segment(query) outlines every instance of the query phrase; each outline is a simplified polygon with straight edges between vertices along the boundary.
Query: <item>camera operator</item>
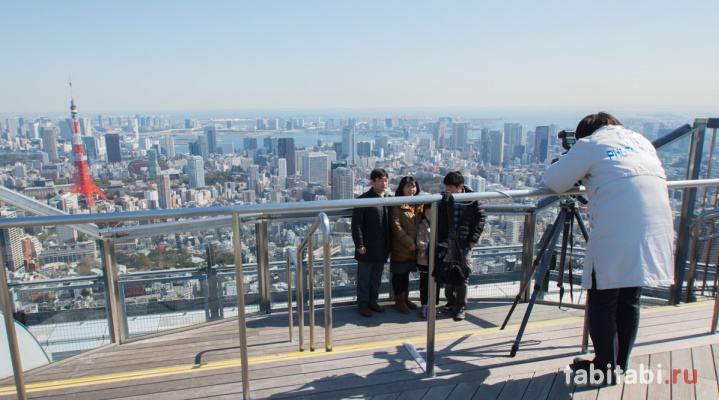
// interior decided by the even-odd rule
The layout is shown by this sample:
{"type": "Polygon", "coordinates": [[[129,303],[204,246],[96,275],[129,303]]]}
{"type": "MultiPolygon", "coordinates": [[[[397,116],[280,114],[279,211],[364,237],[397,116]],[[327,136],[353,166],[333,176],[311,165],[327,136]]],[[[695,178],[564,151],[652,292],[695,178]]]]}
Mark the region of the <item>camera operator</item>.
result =
{"type": "Polygon", "coordinates": [[[576,128],[576,144],[545,171],[543,181],[546,186],[559,193],[566,191],[579,181],[585,185],[590,203],[589,214],[592,230],[587,244],[582,286],[588,290],[587,301],[590,334],[594,348],[595,357],[592,361],[576,358],[571,367],[575,370],[601,370],[605,375],[605,384],[617,383],[614,375],[609,376],[608,372],[625,371],[637,334],[640,315],[640,299],[642,287],[673,284],[673,224],[666,183],[666,174],[651,142],[639,134],[623,127],[612,115],[601,112],[584,117],[576,128]]]}

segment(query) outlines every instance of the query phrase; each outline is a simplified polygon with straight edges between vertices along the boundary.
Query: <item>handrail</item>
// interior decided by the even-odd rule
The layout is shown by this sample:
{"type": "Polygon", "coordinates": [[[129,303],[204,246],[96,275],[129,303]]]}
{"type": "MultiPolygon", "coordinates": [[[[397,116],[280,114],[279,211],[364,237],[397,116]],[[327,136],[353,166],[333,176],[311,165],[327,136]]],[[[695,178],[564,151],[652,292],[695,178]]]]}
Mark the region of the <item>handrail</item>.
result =
{"type": "MultiPolygon", "coordinates": [[[[292,280],[291,267],[295,266],[296,269],[300,268],[298,266],[297,260],[292,250],[294,249],[288,247],[286,250],[287,283],[288,307],[288,315],[289,337],[289,341],[292,342],[293,340],[293,317],[292,294],[292,280]]],[[[300,320],[302,317],[300,315],[300,320]]]]}
{"type": "Polygon", "coordinates": [[[325,351],[328,352],[332,351],[332,300],[331,275],[330,232],[329,220],[326,214],[322,211],[316,218],[312,226],[298,248],[297,249],[297,260],[299,260],[297,271],[298,310],[299,336],[299,351],[304,351],[304,285],[302,271],[302,255],[306,246],[308,249],[308,284],[309,306],[310,338],[310,351],[314,351],[314,328],[315,324],[314,317],[314,253],[312,237],[317,228],[321,227],[323,234],[324,291],[325,341],[325,351]]]}
{"type": "MultiPolygon", "coordinates": [[[[242,218],[259,214],[267,215],[276,214],[283,214],[291,211],[318,212],[324,212],[354,208],[403,205],[407,201],[400,196],[368,199],[334,200],[286,203],[272,203],[181,209],[155,210],[149,211],[134,211],[111,213],[80,214],[52,216],[37,216],[17,218],[0,218],[0,229],[19,227],[58,225],[65,225],[94,222],[99,223],[130,221],[139,221],[174,218],[194,218],[211,216],[238,215],[242,218]]],[[[492,192],[478,192],[458,194],[454,196],[458,201],[491,200],[525,197],[556,196],[556,193],[548,189],[520,189],[506,191],[502,193],[492,192]]],[[[719,185],[719,179],[698,179],[694,180],[681,180],[667,182],[667,189],[688,188],[695,188],[719,185]]],[[[435,202],[441,200],[441,194],[414,195],[415,204],[423,204],[435,202]]],[[[586,193],[584,186],[577,186],[566,191],[561,195],[578,195],[586,193]]]]}
{"type": "MultiPolygon", "coordinates": [[[[692,247],[690,251],[690,258],[687,275],[687,288],[685,296],[685,302],[689,302],[693,301],[694,284],[696,275],[697,261],[699,250],[699,243],[713,240],[717,234],[712,234],[706,237],[701,237],[701,230],[703,225],[703,221],[719,216],[719,208],[714,209],[706,210],[699,214],[694,222],[690,225],[690,234],[693,239],[692,247]]],[[[710,328],[713,334],[717,333],[717,327],[719,324],[719,302],[715,302],[713,316],[710,328]]],[[[708,264],[705,264],[705,268],[708,268],[708,264]]]]}

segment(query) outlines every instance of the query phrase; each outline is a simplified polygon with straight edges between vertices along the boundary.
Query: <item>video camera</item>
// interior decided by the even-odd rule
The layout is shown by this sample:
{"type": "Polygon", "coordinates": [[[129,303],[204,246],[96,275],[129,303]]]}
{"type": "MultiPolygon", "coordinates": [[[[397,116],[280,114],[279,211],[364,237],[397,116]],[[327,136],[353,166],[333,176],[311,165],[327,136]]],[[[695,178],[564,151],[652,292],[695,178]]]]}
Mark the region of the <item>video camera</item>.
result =
{"type": "Polygon", "coordinates": [[[556,135],[562,142],[562,147],[567,151],[575,144],[577,140],[576,136],[576,132],[572,130],[562,130],[556,135]]]}

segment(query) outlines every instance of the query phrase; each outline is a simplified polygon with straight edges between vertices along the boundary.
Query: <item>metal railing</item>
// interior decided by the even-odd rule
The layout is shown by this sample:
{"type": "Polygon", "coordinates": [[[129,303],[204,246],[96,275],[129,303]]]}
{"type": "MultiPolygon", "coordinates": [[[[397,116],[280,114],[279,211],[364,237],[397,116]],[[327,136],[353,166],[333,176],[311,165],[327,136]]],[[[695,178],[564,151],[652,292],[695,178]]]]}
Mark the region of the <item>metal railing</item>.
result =
{"type": "MultiPolygon", "coordinates": [[[[194,230],[226,225],[231,222],[237,294],[239,332],[241,345],[243,390],[245,398],[249,398],[249,378],[247,364],[247,344],[245,318],[245,294],[243,276],[241,229],[242,221],[270,219],[277,216],[288,217],[306,217],[323,210],[327,215],[344,214],[355,207],[390,206],[403,204],[407,199],[397,198],[328,201],[199,208],[128,212],[122,213],[98,214],[59,215],[57,210],[52,211],[42,207],[28,206],[28,199],[16,198],[17,193],[5,193],[7,189],[0,188],[0,198],[32,212],[45,214],[40,216],[11,219],[0,219],[0,229],[23,227],[67,225],[100,240],[105,271],[104,276],[108,307],[110,330],[114,342],[123,343],[127,340],[122,313],[123,294],[120,288],[115,253],[115,243],[124,239],[146,237],[155,232],[161,233],[181,229],[194,230]],[[93,223],[133,222],[166,219],[188,219],[196,219],[135,227],[125,227],[98,231],[93,223]]],[[[683,194],[677,246],[676,269],[676,284],[672,292],[676,300],[683,289],[686,255],[689,251],[688,232],[694,213],[697,188],[717,187],[719,179],[697,180],[701,165],[704,135],[707,128],[713,129],[716,135],[717,119],[697,119],[693,128],[685,125],[658,141],[654,145],[667,145],[683,137],[691,138],[687,170],[687,180],[668,182],[668,189],[687,188],[683,194]]],[[[0,269],[0,304],[5,315],[14,374],[19,398],[25,398],[24,382],[12,317],[12,305],[9,301],[9,292],[4,264],[0,269]]],[[[489,192],[457,195],[458,201],[506,199],[507,194],[514,198],[553,195],[549,191],[540,189],[508,191],[502,194],[489,192]]],[[[526,209],[525,228],[523,245],[522,266],[531,265],[534,245],[533,235],[536,212],[526,209]]],[[[421,195],[412,199],[420,203],[432,203],[440,200],[440,195],[421,195]]],[[[434,323],[429,323],[428,328],[428,343],[434,343],[434,323]]],[[[428,347],[428,358],[430,369],[433,364],[434,345],[428,347]]],[[[580,187],[571,190],[566,194],[580,194],[584,192],[580,187]]],[[[311,271],[314,266],[309,251],[308,256],[311,271]]],[[[302,270],[302,264],[295,261],[298,272],[302,270]]],[[[258,266],[258,275],[261,271],[265,266],[258,266]]],[[[288,292],[288,301],[291,306],[291,296],[288,292]]],[[[263,299],[263,307],[267,307],[267,302],[263,299]]],[[[326,324],[326,328],[331,328],[331,322],[326,324]]],[[[330,287],[325,281],[325,290],[330,287]]],[[[290,320],[290,341],[292,336],[290,320]]],[[[325,273],[326,280],[331,274],[325,273]]],[[[711,165],[707,176],[711,175],[711,165]]],[[[431,296],[435,290],[429,290],[431,296]]],[[[298,301],[299,307],[304,301],[298,301]]],[[[430,301],[431,308],[435,301],[430,301]]],[[[291,275],[288,271],[288,281],[291,275]]]]}
{"type": "MultiPolygon", "coordinates": [[[[297,265],[297,284],[299,339],[299,351],[304,351],[304,302],[303,256],[303,252],[307,247],[307,275],[309,298],[310,349],[310,351],[315,351],[314,332],[315,325],[314,308],[314,252],[312,236],[317,229],[321,227],[323,235],[323,244],[324,306],[325,328],[325,350],[328,352],[332,351],[332,305],[331,274],[330,233],[329,219],[323,211],[318,216],[302,242],[296,252],[297,256],[295,262],[300,261],[297,265]]],[[[291,297],[288,290],[288,297],[291,297]]],[[[290,261],[288,257],[288,266],[290,261]]],[[[291,299],[289,304],[291,308],[291,299]]]]}

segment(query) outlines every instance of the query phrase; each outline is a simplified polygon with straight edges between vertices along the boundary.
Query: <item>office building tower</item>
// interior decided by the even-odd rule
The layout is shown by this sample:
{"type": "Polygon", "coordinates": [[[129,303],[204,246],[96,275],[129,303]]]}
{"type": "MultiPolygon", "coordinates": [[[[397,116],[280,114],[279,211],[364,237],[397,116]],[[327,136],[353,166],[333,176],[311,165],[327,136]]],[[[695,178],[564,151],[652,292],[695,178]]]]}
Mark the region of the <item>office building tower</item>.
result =
{"type": "Polygon", "coordinates": [[[91,119],[87,117],[82,117],[84,118],[79,118],[79,121],[81,136],[92,136],[92,132],[93,134],[91,123],[91,119]]]}
{"type": "Polygon", "coordinates": [[[256,150],[258,147],[258,142],[256,137],[245,137],[247,138],[243,138],[243,147],[245,150],[252,151],[256,150]]]}
{"type": "Polygon", "coordinates": [[[433,131],[432,129],[433,138],[435,145],[437,149],[444,149],[444,138],[446,127],[446,121],[442,120],[432,124],[433,131]]]}
{"type": "Polygon", "coordinates": [[[212,154],[217,153],[218,142],[217,141],[217,132],[216,128],[213,124],[212,126],[207,126],[203,128],[207,143],[208,150],[208,154],[212,154]]]}
{"type": "Polygon", "coordinates": [[[168,135],[164,137],[163,138],[161,142],[162,151],[168,159],[171,159],[175,157],[175,146],[174,139],[172,136],[168,135]]]}
{"type": "Polygon", "coordinates": [[[352,171],[348,168],[344,167],[338,167],[332,170],[332,179],[331,183],[332,189],[332,200],[353,199],[354,197],[353,191],[354,179],[352,171]]]}
{"type": "Polygon", "coordinates": [[[40,124],[36,122],[35,122],[28,125],[28,138],[32,140],[35,140],[40,138],[40,124]]]}
{"type": "Polygon", "coordinates": [[[234,154],[234,143],[230,142],[223,142],[220,147],[221,154],[225,155],[229,155],[234,154]]]}
{"type": "Polygon", "coordinates": [[[502,131],[490,131],[489,135],[490,135],[491,146],[490,161],[492,165],[498,165],[502,164],[503,160],[504,147],[504,135],[502,131]]]}
{"type": "Polygon", "coordinates": [[[549,154],[550,136],[550,126],[538,126],[535,128],[534,147],[534,151],[535,161],[539,163],[545,163],[549,154]]]}
{"type": "Polygon", "coordinates": [[[249,190],[257,191],[258,187],[262,187],[262,178],[260,172],[260,167],[257,165],[250,165],[247,169],[247,185],[249,190]]]}
{"type": "Polygon", "coordinates": [[[357,155],[360,157],[368,157],[372,155],[372,149],[373,151],[372,143],[370,142],[358,142],[357,145],[357,155]]]}
{"type": "Polygon", "coordinates": [[[95,162],[98,158],[98,152],[97,147],[96,138],[92,136],[82,136],[82,140],[85,150],[85,154],[87,157],[88,162],[95,162]]]}
{"type": "Polygon", "coordinates": [[[9,141],[13,141],[14,138],[18,135],[19,131],[19,122],[17,118],[11,117],[7,119],[7,136],[9,141]]]}
{"type": "Polygon", "coordinates": [[[302,162],[302,177],[305,182],[309,183],[313,183],[326,185],[328,176],[327,171],[328,163],[326,154],[319,152],[311,152],[303,155],[302,162]]]}
{"type": "Polygon", "coordinates": [[[208,137],[204,134],[201,134],[197,136],[197,141],[199,148],[200,154],[199,154],[204,160],[208,160],[210,156],[208,137]]]}
{"type": "Polygon", "coordinates": [[[287,178],[287,160],[283,158],[278,158],[277,161],[277,176],[284,180],[285,179],[287,178]]]}
{"type": "Polygon", "coordinates": [[[192,141],[188,142],[188,150],[190,155],[191,155],[201,156],[201,149],[200,144],[198,140],[194,140],[196,141],[192,141]]]}
{"type": "Polygon", "coordinates": [[[189,180],[189,187],[193,189],[205,187],[204,159],[200,156],[189,156],[187,164],[187,168],[189,180]]]}
{"type": "Polygon", "coordinates": [[[44,151],[48,154],[48,158],[50,162],[55,162],[59,160],[58,148],[55,128],[50,126],[45,126],[42,130],[43,143],[44,151]]]}
{"type": "Polygon", "coordinates": [[[109,133],[105,135],[105,144],[107,155],[107,159],[109,163],[118,163],[122,162],[122,155],[120,145],[120,138],[119,134],[113,133],[109,133]]]}
{"type": "Polygon", "coordinates": [[[148,161],[148,170],[150,178],[156,178],[158,174],[160,168],[158,162],[158,158],[156,149],[149,149],[146,153],[146,157],[148,161]]]}
{"type": "Polygon", "coordinates": [[[170,183],[170,179],[169,175],[165,173],[166,174],[158,174],[158,201],[160,209],[168,209],[172,208],[172,195],[170,183]]]}
{"type": "Polygon", "coordinates": [[[451,145],[454,150],[463,149],[467,144],[469,122],[456,122],[452,124],[452,129],[451,145]]]}
{"type": "Polygon", "coordinates": [[[96,116],[98,117],[98,127],[102,128],[104,127],[104,123],[102,115],[101,115],[96,116]]]}
{"type": "Polygon", "coordinates": [[[296,152],[293,138],[279,138],[278,141],[278,157],[283,158],[287,160],[287,176],[293,176],[297,173],[296,162],[296,152]]]}
{"type": "Polygon", "coordinates": [[[389,139],[387,135],[380,135],[375,141],[375,147],[386,151],[389,150],[388,145],[389,139]]]}
{"type": "MultiPolygon", "coordinates": [[[[10,272],[24,271],[24,258],[21,241],[23,233],[21,228],[6,228],[4,229],[0,229],[0,247],[2,250],[3,261],[10,272]]],[[[0,218],[18,218],[17,212],[14,208],[0,207],[0,218]]]]}
{"type": "Polygon", "coordinates": [[[342,137],[342,156],[341,158],[347,161],[348,165],[357,165],[359,162],[358,150],[357,145],[357,135],[354,126],[354,121],[352,121],[353,126],[348,126],[343,128],[342,137]]]}

